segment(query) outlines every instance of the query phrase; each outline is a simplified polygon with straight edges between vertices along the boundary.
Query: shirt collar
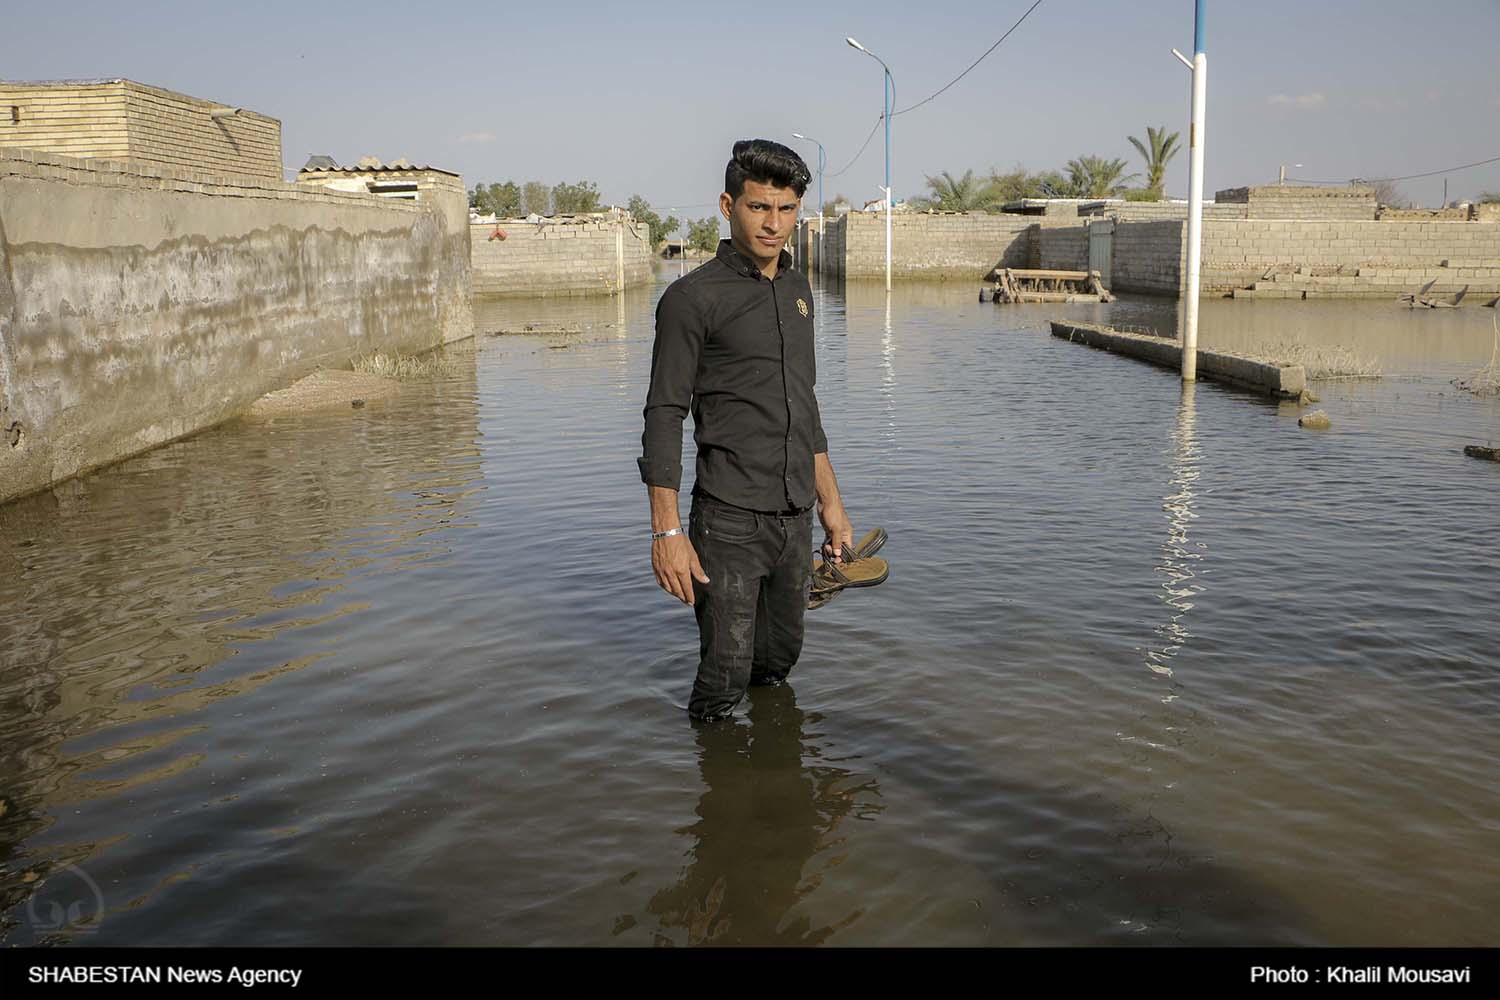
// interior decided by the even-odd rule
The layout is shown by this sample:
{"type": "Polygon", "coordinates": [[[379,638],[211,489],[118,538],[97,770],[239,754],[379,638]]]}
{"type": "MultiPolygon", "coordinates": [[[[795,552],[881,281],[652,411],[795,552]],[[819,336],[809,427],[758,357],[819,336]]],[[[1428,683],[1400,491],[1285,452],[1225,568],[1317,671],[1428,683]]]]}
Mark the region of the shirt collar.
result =
{"type": "MultiPolygon", "coordinates": [[[[748,259],[735,249],[731,239],[721,239],[716,256],[722,262],[736,272],[748,277],[764,278],[764,274],[756,264],[748,259]]],[[[793,266],[792,255],[784,248],[780,251],[778,265],[778,277],[793,266]]]]}

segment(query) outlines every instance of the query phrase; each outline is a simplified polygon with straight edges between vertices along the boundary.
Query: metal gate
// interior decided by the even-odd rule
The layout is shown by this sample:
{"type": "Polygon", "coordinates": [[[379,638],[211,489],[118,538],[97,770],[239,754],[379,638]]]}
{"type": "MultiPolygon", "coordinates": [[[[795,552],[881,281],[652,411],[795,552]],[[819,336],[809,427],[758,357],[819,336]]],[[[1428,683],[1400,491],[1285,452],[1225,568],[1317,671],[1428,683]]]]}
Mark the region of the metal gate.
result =
{"type": "Polygon", "coordinates": [[[1112,278],[1111,274],[1113,237],[1116,223],[1114,219],[1105,219],[1092,222],[1088,227],[1088,269],[1099,273],[1103,286],[1107,289],[1112,286],[1112,278]]]}

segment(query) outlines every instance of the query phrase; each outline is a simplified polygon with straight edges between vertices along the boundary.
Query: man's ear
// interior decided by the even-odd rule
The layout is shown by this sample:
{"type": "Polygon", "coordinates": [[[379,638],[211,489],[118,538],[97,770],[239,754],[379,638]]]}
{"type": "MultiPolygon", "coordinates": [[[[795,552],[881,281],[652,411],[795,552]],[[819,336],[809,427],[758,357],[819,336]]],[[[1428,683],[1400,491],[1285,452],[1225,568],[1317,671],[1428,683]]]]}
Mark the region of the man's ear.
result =
{"type": "Polygon", "coordinates": [[[727,191],[720,194],[719,205],[721,214],[727,222],[732,219],[732,214],[733,198],[727,191]]]}

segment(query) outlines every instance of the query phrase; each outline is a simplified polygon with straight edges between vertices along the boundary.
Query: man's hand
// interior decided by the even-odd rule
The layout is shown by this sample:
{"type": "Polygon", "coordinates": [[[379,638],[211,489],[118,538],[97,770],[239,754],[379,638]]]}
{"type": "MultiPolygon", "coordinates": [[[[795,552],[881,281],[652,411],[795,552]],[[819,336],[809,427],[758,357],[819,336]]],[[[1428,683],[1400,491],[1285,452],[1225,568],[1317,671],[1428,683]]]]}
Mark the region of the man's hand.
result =
{"type": "Polygon", "coordinates": [[[693,580],[706,584],[709,580],[690,541],[685,534],[652,540],[652,566],[658,583],[662,588],[690,607],[694,604],[693,580]]]}
{"type": "Polygon", "coordinates": [[[846,546],[851,547],[853,539],[852,526],[841,502],[821,504],[819,512],[820,519],[826,533],[826,538],[822,548],[823,557],[840,565],[843,561],[843,551],[846,546]]]}

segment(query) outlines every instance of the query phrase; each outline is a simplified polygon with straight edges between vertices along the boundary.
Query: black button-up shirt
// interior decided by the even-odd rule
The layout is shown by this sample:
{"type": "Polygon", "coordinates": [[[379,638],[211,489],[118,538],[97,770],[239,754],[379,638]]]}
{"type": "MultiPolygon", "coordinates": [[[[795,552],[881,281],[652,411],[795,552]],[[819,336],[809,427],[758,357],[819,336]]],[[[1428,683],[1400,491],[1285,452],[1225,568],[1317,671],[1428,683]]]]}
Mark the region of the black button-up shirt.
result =
{"type": "Polygon", "coordinates": [[[792,268],[790,255],[783,250],[776,277],[771,280],[723,239],[715,258],[671,284],[658,302],[650,384],[644,414],[643,455],[638,461],[643,482],[678,490],[682,479],[682,422],[690,409],[693,414],[697,487],[724,502],[754,510],[768,511],[811,507],[815,498],[814,455],[828,451],[815,396],[812,294],[806,277],[792,268]]]}

